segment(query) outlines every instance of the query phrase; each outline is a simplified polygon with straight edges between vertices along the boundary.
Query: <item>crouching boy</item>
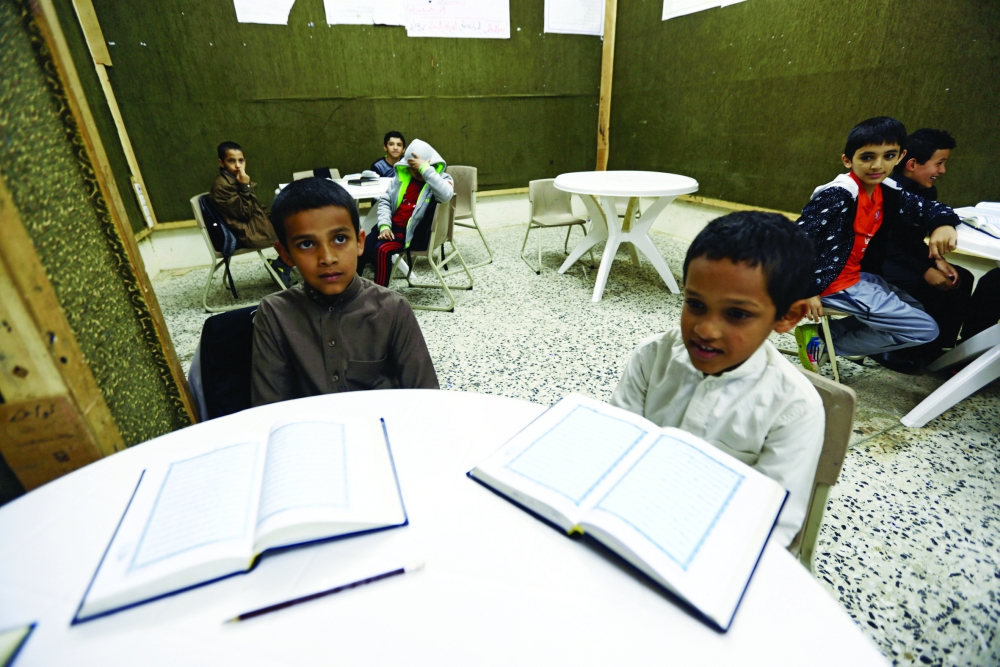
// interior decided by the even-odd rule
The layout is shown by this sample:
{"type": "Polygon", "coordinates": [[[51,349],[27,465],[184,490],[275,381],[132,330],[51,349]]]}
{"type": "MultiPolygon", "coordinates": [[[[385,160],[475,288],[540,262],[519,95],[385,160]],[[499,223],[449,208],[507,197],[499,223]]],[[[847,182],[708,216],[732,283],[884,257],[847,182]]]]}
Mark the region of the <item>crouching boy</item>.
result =
{"type": "Polygon", "coordinates": [[[788,547],[803,524],[824,436],[825,419],[822,402],[809,380],[766,340],[770,332],[788,333],[806,313],[813,262],[812,244],[803,232],[781,215],[756,212],[738,212],[714,220],[693,240],[684,262],[684,303],[679,327],[646,338],[635,348],[610,403],[644,416],[662,427],[678,427],[700,437],[780,483],[790,493],[775,530],[774,539],[788,547]]]}
{"type": "Polygon", "coordinates": [[[356,274],[357,262],[365,242],[354,200],[342,187],[324,178],[307,178],[289,184],[276,198],[271,209],[271,220],[278,238],[275,248],[288,264],[298,267],[305,283],[262,299],[255,319],[251,389],[253,406],[321,394],[372,389],[416,388],[438,389],[438,382],[421,330],[407,301],[397,293],[378,286],[356,274]]]}

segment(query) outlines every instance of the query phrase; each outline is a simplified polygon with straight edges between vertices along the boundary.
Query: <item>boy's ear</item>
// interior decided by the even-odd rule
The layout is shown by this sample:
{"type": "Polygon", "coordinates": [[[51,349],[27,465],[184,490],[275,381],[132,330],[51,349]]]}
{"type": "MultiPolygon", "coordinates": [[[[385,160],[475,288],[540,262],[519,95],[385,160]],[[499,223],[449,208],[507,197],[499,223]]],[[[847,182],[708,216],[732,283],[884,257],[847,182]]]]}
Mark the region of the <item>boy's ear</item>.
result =
{"type": "Polygon", "coordinates": [[[911,158],[904,163],[904,171],[910,172],[914,171],[917,165],[916,158],[911,158]]]}
{"type": "Polygon", "coordinates": [[[808,313],[808,299],[801,299],[793,303],[785,315],[775,321],[773,330],[778,333],[786,333],[792,330],[808,313]]]}
{"type": "Polygon", "coordinates": [[[842,161],[845,167],[849,169],[851,169],[853,165],[851,159],[850,159],[845,155],[847,154],[842,154],[842,161]]]}
{"type": "Polygon", "coordinates": [[[357,254],[360,258],[364,251],[364,245],[366,237],[364,230],[360,230],[357,235],[358,241],[358,249],[357,254]]]}
{"type": "Polygon", "coordinates": [[[283,243],[278,240],[273,246],[281,258],[287,265],[291,266],[295,266],[295,262],[292,256],[285,247],[283,243]]]}

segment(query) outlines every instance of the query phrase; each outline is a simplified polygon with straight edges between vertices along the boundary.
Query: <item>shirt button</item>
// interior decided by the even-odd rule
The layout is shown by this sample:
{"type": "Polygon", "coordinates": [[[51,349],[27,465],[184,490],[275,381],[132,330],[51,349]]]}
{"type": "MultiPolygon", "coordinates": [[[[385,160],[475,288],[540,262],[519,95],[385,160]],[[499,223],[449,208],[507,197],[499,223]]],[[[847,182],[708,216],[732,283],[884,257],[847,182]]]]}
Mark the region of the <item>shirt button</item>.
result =
{"type": "Polygon", "coordinates": [[[329,306],[327,311],[331,313],[334,312],[334,308],[333,306],[329,306]]]}
{"type": "Polygon", "coordinates": [[[335,340],[331,340],[327,343],[330,347],[334,347],[336,343],[335,344],[335,340]]]}
{"type": "Polygon", "coordinates": [[[332,381],[337,382],[339,381],[339,375],[333,375],[332,377],[332,381]]]}

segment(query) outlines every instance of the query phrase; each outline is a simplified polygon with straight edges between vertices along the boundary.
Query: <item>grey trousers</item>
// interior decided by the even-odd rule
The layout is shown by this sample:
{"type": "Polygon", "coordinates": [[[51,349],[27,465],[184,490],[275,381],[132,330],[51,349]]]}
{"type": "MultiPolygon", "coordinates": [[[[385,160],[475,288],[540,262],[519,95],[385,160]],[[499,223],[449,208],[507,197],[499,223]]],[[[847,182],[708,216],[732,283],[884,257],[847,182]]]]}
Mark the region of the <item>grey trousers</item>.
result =
{"type": "Polygon", "coordinates": [[[847,289],[821,298],[823,306],[850,313],[851,317],[830,321],[830,331],[836,354],[843,356],[871,355],[923,344],[934,341],[940,332],[933,318],[926,313],[918,301],[905,292],[887,283],[882,277],[862,272],[859,282],[847,289]]]}

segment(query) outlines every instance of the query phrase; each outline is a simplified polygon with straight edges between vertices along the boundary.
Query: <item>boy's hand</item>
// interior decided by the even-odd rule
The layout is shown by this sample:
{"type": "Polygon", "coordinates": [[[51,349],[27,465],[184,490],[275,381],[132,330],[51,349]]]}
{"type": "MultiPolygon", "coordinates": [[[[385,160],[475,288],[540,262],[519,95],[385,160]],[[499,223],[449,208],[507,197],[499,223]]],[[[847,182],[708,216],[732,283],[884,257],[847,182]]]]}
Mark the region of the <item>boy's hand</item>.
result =
{"type": "Polygon", "coordinates": [[[250,179],[245,169],[245,164],[238,164],[237,169],[238,170],[237,177],[238,182],[245,184],[250,183],[250,179]]]}
{"type": "Polygon", "coordinates": [[[941,291],[950,291],[960,286],[960,278],[956,269],[945,260],[940,259],[935,262],[936,266],[928,269],[924,275],[925,281],[930,285],[941,291]]]}
{"type": "Polygon", "coordinates": [[[811,321],[816,322],[820,320],[823,316],[823,307],[819,296],[815,296],[807,299],[808,309],[806,315],[811,321]]]}
{"type": "Polygon", "coordinates": [[[930,236],[929,243],[929,257],[934,259],[941,260],[945,254],[953,251],[957,246],[957,232],[955,228],[949,225],[944,225],[935,229],[930,236]]]}
{"type": "Polygon", "coordinates": [[[378,239],[388,241],[394,240],[394,235],[391,229],[385,229],[379,233],[378,239]]]}
{"type": "Polygon", "coordinates": [[[421,158],[414,152],[412,157],[407,160],[409,166],[418,170],[419,171],[422,165],[428,163],[429,161],[421,158]]]}

